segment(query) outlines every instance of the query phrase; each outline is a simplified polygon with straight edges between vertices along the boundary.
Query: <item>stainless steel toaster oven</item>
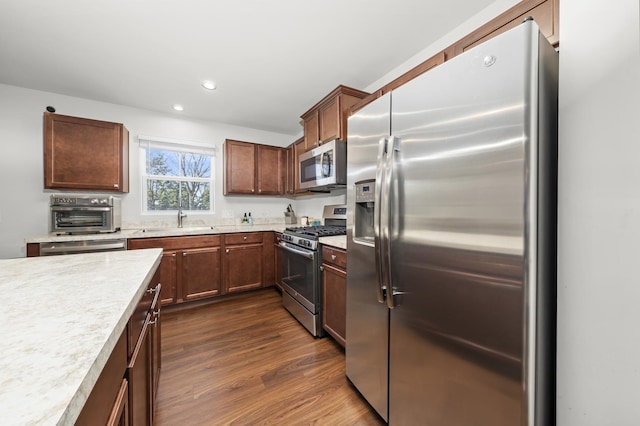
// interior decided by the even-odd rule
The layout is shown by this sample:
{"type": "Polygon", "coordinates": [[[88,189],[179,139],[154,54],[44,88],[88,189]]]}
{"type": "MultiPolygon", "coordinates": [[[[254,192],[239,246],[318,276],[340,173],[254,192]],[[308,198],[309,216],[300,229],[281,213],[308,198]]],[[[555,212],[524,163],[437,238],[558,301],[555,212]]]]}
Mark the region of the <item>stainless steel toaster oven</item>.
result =
{"type": "Polygon", "coordinates": [[[53,194],[50,199],[50,215],[49,232],[58,234],[101,233],[111,233],[121,230],[121,199],[113,196],[97,195],[99,196],[70,194],[58,195],[53,194]]]}

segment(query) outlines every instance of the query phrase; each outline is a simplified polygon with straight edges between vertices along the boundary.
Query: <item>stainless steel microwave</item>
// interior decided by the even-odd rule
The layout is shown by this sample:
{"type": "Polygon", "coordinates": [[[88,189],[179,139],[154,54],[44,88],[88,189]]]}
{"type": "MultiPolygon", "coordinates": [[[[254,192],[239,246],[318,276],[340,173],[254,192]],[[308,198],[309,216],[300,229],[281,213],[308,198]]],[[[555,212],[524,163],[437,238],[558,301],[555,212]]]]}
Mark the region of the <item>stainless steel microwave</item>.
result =
{"type": "Polygon", "coordinates": [[[299,188],[320,191],[324,191],[337,188],[342,188],[346,186],[346,142],[339,140],[333,140],[300,155],[298,164],[299,170],[299,188]]]}
{"type": "Polygon", "coordinates": [[[119,231],[121,227],[121,200],[113,196],[95,196],[71,194],[51,195],[50,202],[50,232],[60,234],[89,233],[109,233],[119,231]]]}

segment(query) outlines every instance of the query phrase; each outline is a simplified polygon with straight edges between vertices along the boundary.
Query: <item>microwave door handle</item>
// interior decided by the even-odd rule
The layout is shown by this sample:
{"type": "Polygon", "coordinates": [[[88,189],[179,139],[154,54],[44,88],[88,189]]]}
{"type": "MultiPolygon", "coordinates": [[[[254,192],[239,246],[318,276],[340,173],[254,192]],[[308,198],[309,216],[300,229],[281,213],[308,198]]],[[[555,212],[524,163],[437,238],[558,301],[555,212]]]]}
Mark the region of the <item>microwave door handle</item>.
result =
{"type": "Polygon", "coordinates": [[[331,158],[329,154],[329,152],[325,152],[322,154],[321,167],[321,174],[323,178],[326,178],[331,176],[331,158]],[[325,164],[327,172],[325,174],[325,164]]]}
{"type": "Polygon", "coordinates": [[[384,197],[383,184],[385,177],[385,163],[384,159],[386,148],[387,138],[382,137],[378,143],[378,150],[375,187],[374,228],[374,244],[377,290],[377,298],[379,303],[385,303],[385,294],[386,286],[384,280],[385,275],[384,270],[384,261],[382,255],[382,242],[381,229],[382,225],[381,221],[382,217],[381,213],[384,203],[384,197]]]}

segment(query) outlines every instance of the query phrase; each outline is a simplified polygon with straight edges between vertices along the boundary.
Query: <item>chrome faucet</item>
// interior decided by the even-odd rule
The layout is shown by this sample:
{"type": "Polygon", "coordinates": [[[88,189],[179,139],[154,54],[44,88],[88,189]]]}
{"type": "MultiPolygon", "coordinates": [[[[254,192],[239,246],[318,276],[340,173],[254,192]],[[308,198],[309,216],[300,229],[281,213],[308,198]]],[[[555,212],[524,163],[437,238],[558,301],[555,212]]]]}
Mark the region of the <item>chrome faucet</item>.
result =
{"type": "Polygon", "coordinates": [[[182,212],[182,206],[180,203],[178,210],[178,228],[182,228],[183,226],[183,218],[188,216],[187,215],[187,214],[182,212]]]}

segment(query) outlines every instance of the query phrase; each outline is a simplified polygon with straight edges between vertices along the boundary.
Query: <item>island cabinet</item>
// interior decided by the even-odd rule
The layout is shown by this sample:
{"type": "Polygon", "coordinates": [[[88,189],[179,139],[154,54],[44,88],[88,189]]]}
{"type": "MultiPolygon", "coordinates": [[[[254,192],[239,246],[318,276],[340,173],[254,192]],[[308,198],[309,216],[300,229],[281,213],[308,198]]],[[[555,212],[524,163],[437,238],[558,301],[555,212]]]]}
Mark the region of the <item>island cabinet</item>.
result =
{"type": "Polygon", "coordinates": [[[323,328],[344,348],[346,341],[346,251],[332,247],[327,246],[323,246],[322,251],[322,268],[323,320],[323,328]]]}
{"type": "Polygon", "coordinates": [[[152,425],[156,393],[161,365],[160,305],[159,300],[161,286],[159,269],[157,270],[147,288],[114,348],[76,421],[75,425],[120,425],[145,426],[152,425]]]}
{"type": "Polygon", "coordinates": [[[224,147],[224,195],[240,194],[247,195],[281,195],[285,194],[286,154],[286,149],[279,147],[226,139],[224,147]]]}
{"type": "Polygon", "coordinates": [[[44,189],[123,192],[129,192],[129,132],[123,124],[48,113],[44,113],[44,189]]]}
{"type": "Polygon", "coordinates": [[[161,300],[163,305],[167,305],[192,300],[210,297],[221,294],[222,290],[221,249],[221,237],[217,235],[200,235],[196,236],[164,237],[133,239],[128,239],[128,249],[163,248],[163,255],[160,268],[160,279],[163,284],[161,300]]]}
{"type": "Polygon", "coordinates": [[[346,140],[347,136],[347,120],[350,108],[353,105],[369,95],[369,93],[341,85],[340,85],[310,109],[302,115],[304,134],[304,150],[307,151],[316,147],[324,143],[335,139],[346,140]]]}

